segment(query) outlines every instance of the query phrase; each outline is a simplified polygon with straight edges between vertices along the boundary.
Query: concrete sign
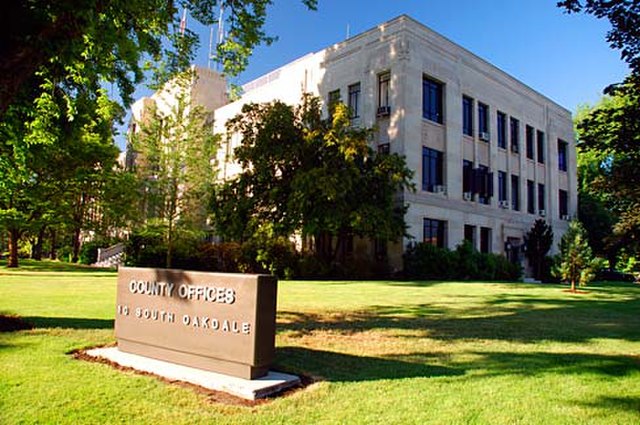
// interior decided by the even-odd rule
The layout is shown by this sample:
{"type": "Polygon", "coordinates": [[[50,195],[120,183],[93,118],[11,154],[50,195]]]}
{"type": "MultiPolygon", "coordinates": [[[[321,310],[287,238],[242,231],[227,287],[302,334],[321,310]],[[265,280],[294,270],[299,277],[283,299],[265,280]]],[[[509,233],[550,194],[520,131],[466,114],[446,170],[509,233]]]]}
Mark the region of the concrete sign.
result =
{"type": "Polygon", "coordinates": [[[176,270],[120,267],[118,273],[118,280],[115,331],[119,350],[126,352],[247,379],[256,379],[266,374],[275,354],[275,321],[277,290],[277,280],[274,276],[195,272],[176,270]]]}

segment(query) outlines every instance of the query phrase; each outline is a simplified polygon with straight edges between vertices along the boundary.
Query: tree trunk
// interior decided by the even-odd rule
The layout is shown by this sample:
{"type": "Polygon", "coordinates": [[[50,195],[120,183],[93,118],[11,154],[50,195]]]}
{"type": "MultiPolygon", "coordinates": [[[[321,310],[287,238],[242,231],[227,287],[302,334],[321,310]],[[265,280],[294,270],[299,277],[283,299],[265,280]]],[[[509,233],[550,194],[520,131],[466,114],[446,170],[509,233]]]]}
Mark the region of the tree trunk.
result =
{"type": "Polygon", "coordinates": [[[50,245],[49,257],[51,260],[55,260],[57,255],[56,251],[57,235],[56,230],[51,228],[50,233],[51,238],[50,242],[51,246],[50,245]]]}
{"type": "Polygon", "coordinates": [[[575,279],[572,278],[571,281],[571,292],[576,292],[576,288],[575,279]]]}
{"type": "Polygon", "coordinates": [[[20,235],[18,230],[14,228],[9,228],[9,259],[7,267],[11,268],[15,268],[19,267],[18,256],[18,244],[20,235]]]}
{"type": "Polygon", "coordinates": [[[32,247],[32,256],[31,254],[32,259],[40,261],[42,259],[44,238],[46,227],[42,226],[39,231],[35,242],[32,247]]]}
{"type": "Polygon", "coordinates": [[[168,232],[167,244],[166,263],[166,268],[171,268],[172,266],[173,244],[173,219],[171,218],[169,219],[168,232]]]}
{"type": "Polygon", "coordinates": [[[73,234],[72,249],[73,247],[72,260],[73,263],[77,263],[79,258],[80,242],[80,236],[81,230],[78,226],[74,230],[73,234]]]}

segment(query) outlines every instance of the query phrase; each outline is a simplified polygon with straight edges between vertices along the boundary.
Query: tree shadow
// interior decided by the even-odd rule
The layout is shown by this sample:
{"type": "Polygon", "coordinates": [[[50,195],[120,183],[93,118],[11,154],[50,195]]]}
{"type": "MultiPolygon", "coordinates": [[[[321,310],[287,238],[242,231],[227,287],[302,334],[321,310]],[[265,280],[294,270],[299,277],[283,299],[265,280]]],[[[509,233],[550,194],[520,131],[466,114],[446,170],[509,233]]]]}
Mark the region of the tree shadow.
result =
{"type": "Polygon", "coordinates": [[[378,329],[394,329],[413,332],[403,332],[396,338],[422,338],[426,337],[443,340],[484,339],[531,343],[546,340],[564,342],[585,342],[594,338],[616,338],[635,342],[640,341],[640,317],[636,314],[640,306],[640,299],[567,301],[562,304],[557,300],[528,299],[524,297],[509,297],[501,295],[487,304],[463,311],[431,306],[427,304],[413,304],[390,306],[374,306],[362,311],[331,314],[320,314],[283,311],[278,313],[278,332],[290,332],[308,334],[318,331],[331,331],[347,335],[378,329]],[[455,317],[463,312],[466,317],[455,317]]]}
{"type": "Polygon", "coordinates": [[[578,404],[588,407],[605,409],[610,410],[628,411],[634,413],[640,413],[640,397],[624,397],[598,397],[595,401],[589,402],[580,401],[578,404]]]}
{"type": "Polygon", "coordinates": [[[32,316],[22,317],[25,322],[31,323],[36,328],[52,328],[75,329],[113,329],[115,320],[111,319],[86,318],[66,317],[50,317],[32,316]]]}
{"type": "MultiPolygon", "coordinates": [[[[336,382],[356,382],[389,379],[420,378],[461,375],[465,372],[460,369],[430,364],[423,362],[416,362],[390,358],[360,356],[349,354],[318,350],[301,347],[287,346],[289,347],[278,347],[276,351],[276,367],[280,366],[290,372],[295,373],[310,374],[321,379],[336,382]]],[[[431,362],[438,356],[432,355],[431,362]]]]}

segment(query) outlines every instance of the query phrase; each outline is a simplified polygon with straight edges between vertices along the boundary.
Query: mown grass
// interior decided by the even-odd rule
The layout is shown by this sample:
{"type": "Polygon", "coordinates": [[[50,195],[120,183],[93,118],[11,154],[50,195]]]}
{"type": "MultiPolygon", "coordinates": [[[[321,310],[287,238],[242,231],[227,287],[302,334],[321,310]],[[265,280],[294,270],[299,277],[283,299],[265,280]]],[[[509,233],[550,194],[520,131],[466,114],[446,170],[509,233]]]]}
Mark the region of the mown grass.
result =
{"type": "Polygon", "coordinates": [[[252,407],[221,405],[190,389],[168,384],[150,377],[121,372],[104,365],[79,361],[66,354],[75,349],[112,342],[116,273],[101,271],[11,271],[0,268],[0,313],[21,315],[36,325],[34,330],[0,334],[0,423],[234,423],[329,423],[553,424],[640,424],[640,286],[631,284],[599,284],[589,287],[587,294],[568,294],[564,287],[510,283],[452,282],[279,282],[276,368],[318,377],[318,382],[291,395],[252,407]]]}

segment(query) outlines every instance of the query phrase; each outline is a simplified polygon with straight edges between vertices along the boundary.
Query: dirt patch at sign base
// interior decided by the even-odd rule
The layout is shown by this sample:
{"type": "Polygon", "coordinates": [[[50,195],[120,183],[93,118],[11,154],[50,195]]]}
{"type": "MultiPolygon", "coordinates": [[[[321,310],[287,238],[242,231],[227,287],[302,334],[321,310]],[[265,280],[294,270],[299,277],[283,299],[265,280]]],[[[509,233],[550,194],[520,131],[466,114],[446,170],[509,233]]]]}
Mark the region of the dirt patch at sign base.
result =
{"type": "Polygon", "coordinates": [[[183,381],[171,380],[155,374],[137,370],[133,368],[120,365],[107,359],[86,354],[86,350],[100,347],[92,347],[81,350],[75,350],[68,353],[76,359],[81,360],[108,365],[118,370],[122,371],[131,372],[139,375],[150,376],[167,383],[190,389],[205,396],[208,402],[229,405],[251,407],[262,405],[268,403],[276,398],[285,397],[303,389],[317,381],[308,376],[298,374],[301,382],[299,385],[292,387],[272,396],[256,400],[250,400],[239,397],[220,391],[216,391],[183,381]]]}

